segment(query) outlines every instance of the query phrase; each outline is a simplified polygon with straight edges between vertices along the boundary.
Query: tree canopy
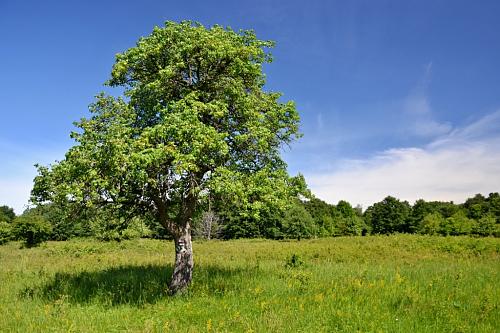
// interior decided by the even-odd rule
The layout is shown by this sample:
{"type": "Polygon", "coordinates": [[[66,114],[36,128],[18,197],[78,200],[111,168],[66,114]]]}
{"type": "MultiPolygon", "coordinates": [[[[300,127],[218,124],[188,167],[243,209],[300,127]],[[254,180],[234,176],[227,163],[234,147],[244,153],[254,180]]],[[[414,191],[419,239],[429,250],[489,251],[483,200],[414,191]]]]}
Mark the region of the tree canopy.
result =
{"type": "Polygon", "coordinates": [[[271,205],[283,209],[296,190],[295,181],[286,173],[286,165],[280,157],[280,149],[298,136],[299,117],[293,102],[282,102],[280,93],[264,91],[265,77],[262,70],[263,64],[273,59],[266,49],[273,47],[273,42],[258,40],[253,31],[236,31],[216,25],[210,28],[188,21],[179,23],[167,22],[164,27],[155,27],[151,35],[139,39],[136,46],[118,55],[107,84],[112,87],[121,87],[124,95],[118,98],[100,93],[90,107],[91,117],[75,123],[78,129],[70,135],[77,142],[66,154],[63,160],[47,167],[39,165],[32,194],[33,200],[38,203],[73,201],[89,207],[97,205],[111,207],[120,211],[124,218],[143,212],[151,212],[174,238],[176,246],[176,264],[170,286],[172,292],[182,289],[190,282],[193,263],[190,234],[192,220],[200,204],[210,193],[239,204],[246,213],[258,217],[261,206],[271,205]]]}
{"type": "Polygon", "coordinates": [[[380,234],[388,234],[396,232],[409,232],[410,230],[408,222],[408,218],[410,213],[411,207],[407,201],[401,201],[391,196],[388,196],[381,201],[369,207],[365,213],[367,221],[371,226],[373,233],[380,234]]]}
{"type": "Polygon", "coordinates": [[[4,206],[0,206],[0,222],[5,222],[9,223],[13,221],[16,215],[15,214],[13,208],[10,207],[6,205],[2,205],[4,206]]]}

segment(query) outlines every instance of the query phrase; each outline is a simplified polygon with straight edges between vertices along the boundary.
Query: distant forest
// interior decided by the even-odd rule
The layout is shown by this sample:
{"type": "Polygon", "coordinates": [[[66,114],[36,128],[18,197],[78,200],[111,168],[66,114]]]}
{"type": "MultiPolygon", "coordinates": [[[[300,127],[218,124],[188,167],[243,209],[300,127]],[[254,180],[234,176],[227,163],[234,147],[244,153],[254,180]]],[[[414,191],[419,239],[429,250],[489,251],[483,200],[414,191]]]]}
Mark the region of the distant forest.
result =
{"type": "MultiPolygon", "coordinates": [[[[354,207],[346,201],[340,201],[334,206],[314,197],[294,201],[290,208],[282,212],[270,209],[260,209],[259,214],[246,214],[233,205],[226,205],[216,202],[198,214],[195,222],[194,233],[196,237],[209,239],[214,238],[223,239],[246,238],[293,239],[321,237],[354,236],[377,234],[410,233],[447,236],[462,235],[487,236],[500,237],[500,195],[497,191],[486,196],[480,194],[468,199],[462,204],[447,202],[418,200],[412,207],[408,202],[389,196],[369,207],[363,212],[360,206],[354,207]]],[[[46,240],[65,240],[76,237],[93,237],[103,240],[117,240],[141,237],[158,238],[170,238],[163,227],[147,214],[130,216],[123,212],[110,211],[100,208],[78,207],[78,209],[48,204],[25,210],[22,215],[16,216],[12,208],[5,206],[0,206],[0,244],[12,240],[23,240],[28,244],[34,244],[46,240]]]]}

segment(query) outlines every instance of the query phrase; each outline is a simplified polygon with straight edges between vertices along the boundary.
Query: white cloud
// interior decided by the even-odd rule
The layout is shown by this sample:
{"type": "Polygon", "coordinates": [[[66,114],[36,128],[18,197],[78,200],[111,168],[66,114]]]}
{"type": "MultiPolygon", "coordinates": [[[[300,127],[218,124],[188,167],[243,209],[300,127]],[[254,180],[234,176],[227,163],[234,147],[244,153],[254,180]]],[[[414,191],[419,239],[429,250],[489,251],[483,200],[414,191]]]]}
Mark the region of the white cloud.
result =
{"type": "Polygon", "coordinates": [[[415,147],[390,149],[364,160],[345,160],[340,168],[335,171],[320,173],[305,173],[306,179],[314,194],[328,202],[335,203],[342,198],[354,204],[362,204],[365,208],[389,195],[412,202],[420,198],[427,200],[437,200],[461,202],[476,193],[500,192],[500,111],[496,111],[463,128],[456,129],[449,133],[438,138],[428,145],[422,148],[415,147]]]}

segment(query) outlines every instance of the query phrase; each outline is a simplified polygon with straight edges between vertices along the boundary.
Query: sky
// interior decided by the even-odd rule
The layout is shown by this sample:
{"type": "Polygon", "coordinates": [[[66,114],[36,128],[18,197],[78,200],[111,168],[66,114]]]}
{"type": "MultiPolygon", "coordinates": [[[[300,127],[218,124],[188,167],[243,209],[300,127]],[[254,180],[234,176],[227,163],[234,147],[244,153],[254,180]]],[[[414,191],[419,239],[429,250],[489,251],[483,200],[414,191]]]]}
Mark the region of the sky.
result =
{"type": "Polygon", "coordinates": [[[19,215],[26,207],[36,170],[34,164],[47,165],[61,159],[72,144],[69,134],[74,129],[73,122],[88,115],[88,106],[100,91],[117,93],[102,85],[109,77],[115,54],[134,46],[139,37],[148,35],[156,24],[160,26],[166,21],[194,20],[208,26],[217,24],[238,29],[253,29],[260,39],[277,41],[272,52],[275,61],[264,68],[267,78],[266,90],[283,92],[283,100],[294,100],[301,116],[302,138],[285,149],[283,155],[291,174],[303,173],[312,192],[321,199],[334,204],[342,199],[365,208],[389,195],[413,202],[418,199],[462,202],[477,193],[500,192],[500,1],[386,1],[380,0],[354,1],[184,1],[61,1],[0,0],[0,205],[12,206],[19,215]]]}

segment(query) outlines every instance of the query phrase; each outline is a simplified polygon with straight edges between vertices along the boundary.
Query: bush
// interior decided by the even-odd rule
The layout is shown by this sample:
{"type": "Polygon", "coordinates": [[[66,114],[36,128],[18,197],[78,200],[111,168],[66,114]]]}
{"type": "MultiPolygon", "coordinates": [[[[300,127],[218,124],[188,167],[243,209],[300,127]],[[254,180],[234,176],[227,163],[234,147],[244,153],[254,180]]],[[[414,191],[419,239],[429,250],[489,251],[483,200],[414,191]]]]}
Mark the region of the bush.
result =
{"type": "Polygon", "coordinates": [[[33,247],[38,245],[44,241],[48,240],[52,232],[52,228],[50,224],[42,216],[38,215],[29,215],[17,217],[14,221],[12,228],[13,234],[16,239],[24,241],[24,245],[27,247],[33,247]]]}
{"type": "Polygon", "coordinates": [[[6,222],[0,221],[0,245],[6,243],[12,239],[12,229],[11,224],[10,224],[6,222]]]}
{"type": "Polygon", "coordinates": [[[287,268],[296,268],[301,266],[305,263],[304,262],[300,257],[300,256],[294,253],[290,256],[290,257],[286,259],[285,266],[287,268]]]}

